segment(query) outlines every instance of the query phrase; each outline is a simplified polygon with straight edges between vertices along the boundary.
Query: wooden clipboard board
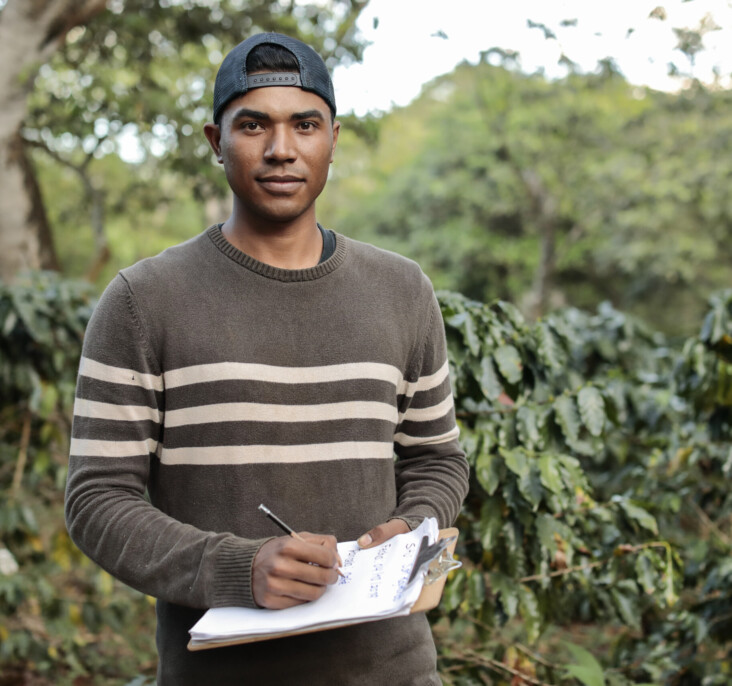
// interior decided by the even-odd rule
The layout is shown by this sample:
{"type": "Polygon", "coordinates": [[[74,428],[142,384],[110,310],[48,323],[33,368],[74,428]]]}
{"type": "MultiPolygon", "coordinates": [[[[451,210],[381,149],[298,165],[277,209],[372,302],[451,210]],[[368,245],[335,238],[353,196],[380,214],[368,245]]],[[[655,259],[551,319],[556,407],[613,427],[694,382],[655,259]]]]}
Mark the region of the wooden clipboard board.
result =
{"type": "MultiPolygon", "coordinates": [[[[359,623],[364,623],[372,621],[378,621],[384,618],[376,618],[367,620],[349,621],[336,625],[269,634],[265,636],[245,637],[226,641],[197,644],[188,643],[187,649],[192,652],[217,648],[251,643],[308,633],[314,633],[359,623]]],[[[417,600],[412,607],[409,614],[414,614],[420,612],[425,612],[438,606],[446,583],[447,575],[443,574],[429,584],[425,583],[417,600]]],[[[455,537],[446,549],[452,558],[457,542],[458,528],[439,529],[439,539],[455,537]]]]}

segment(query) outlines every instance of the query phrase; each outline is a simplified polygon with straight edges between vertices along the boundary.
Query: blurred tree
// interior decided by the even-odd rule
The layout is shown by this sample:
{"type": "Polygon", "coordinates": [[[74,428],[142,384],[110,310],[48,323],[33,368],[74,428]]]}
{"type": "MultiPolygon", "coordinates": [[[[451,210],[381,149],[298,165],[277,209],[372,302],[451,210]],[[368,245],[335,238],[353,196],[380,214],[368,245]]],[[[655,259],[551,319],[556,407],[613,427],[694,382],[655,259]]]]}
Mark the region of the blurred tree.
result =
{"type": "Polygon", "coordinates": [[[728,284],[732,211],[727,191],[732,173],[732,92],[695,86],[674,95],[632,86],[607,62],[593,75],[572,74],[556,82],[490,64],[488,52],[479,65],[465,65],[427,85],[418,101],[381,118],[381,143],[373,149],[344,134],[320,215],[337,229],[406,254],[421,263],[438,287],[453,289],[479,300],[502,298],[520,304],[524,311],[535,316],[563,304],[594,308],[602,299],[635,311],[665,330],[680,331],[698,319],[709,293],[728,284]]]}
{"type": "MultiPolygon", "coordinates": [[[[12,102],[16,117],[7,123],[6,157],[14,150],[13,159],[25,158],[25,186],[19,180],[10,192],[0,195],[0,233],[8,246],[0,252],[0,278],[10,278],[22,266],[53,266],[53,247],[33,166],[27,163],[29,146],[43,152],[47,157],[73,171],[80,180],[97,247],[97,258],[89,268],[93,276],[109,255],[104,221],[109,192],[95,168],[98,159],[121,152],[124,140],[128,151],[133,148],[138,162],[148,159],[169,161],[171,169],[196,177],[190,189],[200,199],[221,194],[221,179],[207,170],[208,150],[201,136],[192,136],[208,118],[214,75],[225,52],[253,32],[276,30],[299,37],[321,52],[329,66],[360,57],[361,46],[354,23],[368,0],[339,0],[309,5],[274,0],[125,0],[24,3],[12,0],[0,11],[0,39],[3,45],[15,45],[21,19],[29,26],[29,45],[64,44],[49,62],[51,48],[31,53],[12,75],[0,84],[0,97],[12,102]],[[21,80],[25,86],[22,94],[14,85],[21,80]],[[5,204],[20,207],[12,215],[5,204]],[[41,218],[31,220],[31,207],[41,218]]],[[[112,189],[117,196],[137,194],[146,180],[132,176],[130,186],[112,189]]],[[[7,53],[10,64],[21,61],[7,53]]]]}
{"type": "Polygon", "coordinates": [[[0,188],[0,278],[7,278],[22,268],[55,268],[56,261],[47,220],[40,197],[40,192],[20,135],[20,130],[27,115],[27,100],[40,64],[46,61],[60,45],[73,27],[87,23],[96,14],[105,8],[105,0],[9,0],[0,9],[0,57],[4,66],[0,80],[0,167],[3,171],[3,181],[0,188]]]}

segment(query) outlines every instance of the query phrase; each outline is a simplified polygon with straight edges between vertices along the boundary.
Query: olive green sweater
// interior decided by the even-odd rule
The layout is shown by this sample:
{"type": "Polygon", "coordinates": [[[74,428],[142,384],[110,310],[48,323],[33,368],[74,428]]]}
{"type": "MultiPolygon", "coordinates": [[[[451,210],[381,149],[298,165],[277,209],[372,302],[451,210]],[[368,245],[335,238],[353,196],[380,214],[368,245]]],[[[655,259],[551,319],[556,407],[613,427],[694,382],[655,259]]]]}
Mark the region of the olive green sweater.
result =
{"type": "Polygon", "coordinates": [[[419,615],[250,645],[191,653],[186,650],[188,630],[208,607],[254,605],[251,586],[252,560],[263,542],[282,533],[256,509],[263,502],[297,528],[351,540],[388,518],[401,517],[412,527],[431,515],[444,527],[453,523],[467,489],[467,466],[457,439],[442,320],[430,283],[414,262],[336,234],[336,250],[327,261],[306,270],[282,270],[257,261],[230,245],[216,225],[191,240],[122,271],[105,290],[88,327],[78,381],[66,502],[67,525],[74,541],[90,557],[118,579],[158,599],[159,686],[251,684],[437,684],[434,647],[425,618],[419,615]]]}

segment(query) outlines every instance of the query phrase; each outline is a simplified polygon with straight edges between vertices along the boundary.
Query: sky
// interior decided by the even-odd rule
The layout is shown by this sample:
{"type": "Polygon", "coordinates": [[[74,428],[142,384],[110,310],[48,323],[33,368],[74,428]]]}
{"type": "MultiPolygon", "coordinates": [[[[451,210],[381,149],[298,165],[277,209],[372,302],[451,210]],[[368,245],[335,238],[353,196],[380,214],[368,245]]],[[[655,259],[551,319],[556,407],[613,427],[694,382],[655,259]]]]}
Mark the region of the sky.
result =
{"type": "MultiPolygon", "coordinates": [[[[541,70],[549,77],[562,77],[567,71],[557,63],[563,52],[585,71],[595,70],[598,60],[611,56],[629,82],[671,92],[681,86],[679,79],[668,77],[668,63],[673,60],[681,69],[708,83],[712,81],[715,66],[724,77],[723,84],[732,88],[732,0],[371,0],[359,18],[358,27],[367,43],[362,62],[334,69],[333,80],[339,114],[354,112],[361,117],[369,112],[386,112],[394,106],[405,106],[418,96],[424,84],[451,70],[462,61],[477,62],[481,53],[494,47],[519,52],[520,67],[526,72],[541,70]],[[676,49],[677,41],[673,28],[697,28],[708,16],[719,29],[704,34],[704,47],[692,69],[686,57],[676,49]],[[541,29],[528,27],[528,21],[544,24],[556,34],[556,39],[546,40],[541,29]],[[576,26],[561,26],[564,20],[576,20],[576,26]]],[[[121,157],[131,163],[144,157],[134,125],[127,126],[120,137],[121,157]]],[[[301,5],[317,1],[327,6],[331,0],[299,0],[301,5]]]]}
{"type": "Polygon", "coordinates": [[[418,95],[423,84],[439,75],[450,71],[464,59],[475,63],[482,52],[495,47],[519,52],[521,68],[530,73],[541,68],[549,77],[560,77],[565,73],[557,61],[563,52],[587,71],[594,70],[599,59],[611,56],[630,82],[663,90],[678,90],[679,80],[668,77],[668,63],[673,61],[682,69],[707,82],[712,81],[714,66],[729,80],[732,68],[732,0],[500,0],[371,0],[359,19],[358,26],[364,38],[372,44],[365,49],[363,63],[335,69],[333,78],[339,112],[362,115],[370,111],[386,111],[394,105],[405,106],[418,95]],[[678,40],[672,28],[698,28],[706,15],[720,28],[705,34],[703,51],[697,55],[693,69],[685,56],[675,49],[678,40]],[[542,30],[528,27],[527,20],[545,24],[556,33],[556,40],[545,40],[542,30]],[[561,21],[577,19],[576,26],[561,27],[561,21]]]}

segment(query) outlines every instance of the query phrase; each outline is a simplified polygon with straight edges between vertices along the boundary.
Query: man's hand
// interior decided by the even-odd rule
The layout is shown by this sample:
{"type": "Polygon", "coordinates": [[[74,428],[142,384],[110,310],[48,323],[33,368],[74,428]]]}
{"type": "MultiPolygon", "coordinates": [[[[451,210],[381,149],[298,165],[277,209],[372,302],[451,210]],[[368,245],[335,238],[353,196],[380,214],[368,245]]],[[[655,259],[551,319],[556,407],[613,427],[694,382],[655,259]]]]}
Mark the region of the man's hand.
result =
{"type": "Polygon", "coordinates": [[[253,561],[252,580],[252,588],[254,600],[259,607],[271,609],[283,609],[315,600],[323,595],[328,585],[335,583],[338,579],[337,568],[339,561],[335,537],[300,532],[304,542],[289,536],[278,537],[267,542],[259,549],[253,561]]]}
{"type": "Polygon", "coordinates": [[[379,525],[362,535],[358,540],[358,545],[362,548],[369,548],[380,544],[396,535],[409,532],[410,530],[406,522],[400,519],[392,519],[384,523],[379,525]]]}

